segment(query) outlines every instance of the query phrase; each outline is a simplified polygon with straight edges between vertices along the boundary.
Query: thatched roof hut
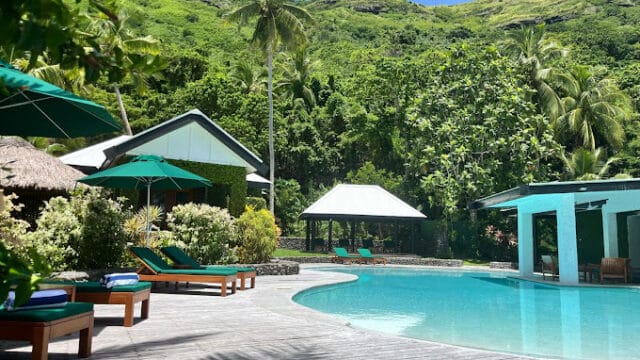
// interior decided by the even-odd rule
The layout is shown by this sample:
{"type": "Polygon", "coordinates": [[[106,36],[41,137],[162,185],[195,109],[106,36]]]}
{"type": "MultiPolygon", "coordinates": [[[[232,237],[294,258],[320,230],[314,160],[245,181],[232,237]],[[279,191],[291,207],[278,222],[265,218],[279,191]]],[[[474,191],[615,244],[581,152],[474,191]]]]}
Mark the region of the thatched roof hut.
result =
{"type": "Polygon", "coordinates": [[[51,192],[55,194],[66,193],[73,189],[76,185],[76,180],[84,176],[83,173],[65,164],[57,158],[47,154],[43,151],[38,149],[23,139],[12,137],[0,138],[0,166],[10,170],[0,169],[0,188],[4,188],[6,193],[11,191],[22,192],[19,190],[51,192]]]}
{"type": "Polygon", "coordinates": [[[26,220],[34,226],[44,202],[55,196],[66,196],[76,185],[76,180],[84,176],[83,173],[65,164],[57,158],[47,154],[43,151],[36,148],[22,138],[5,137],[0,139],[0,187],[6,195],[14,193],[18,196],[17,202],[24,205],[21,211],[14,213],[14,217],[26,220]]]}

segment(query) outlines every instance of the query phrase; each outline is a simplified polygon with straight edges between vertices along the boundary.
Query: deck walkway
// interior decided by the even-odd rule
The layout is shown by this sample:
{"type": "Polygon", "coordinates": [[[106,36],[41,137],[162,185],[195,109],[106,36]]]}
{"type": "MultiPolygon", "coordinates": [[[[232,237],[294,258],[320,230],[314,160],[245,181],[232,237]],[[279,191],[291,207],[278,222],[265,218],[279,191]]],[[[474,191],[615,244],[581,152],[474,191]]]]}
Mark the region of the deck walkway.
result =
{"type": "MultiPolygon", "coordinates": [[[[302,289],[324,284],[353,280],[353,275],[307,270],[303,268],[298,276],[258,276],[256,288],[222,298],[209,294],[210,290],[204,287],[192,286],[190,290],[180,289],[179,293],[169,292],[172,288],[154,290],[151,296],[150,317],[145,320],[139,320],[139,303],[137,309],[134,327],[122,327],[123,306],[96,305],[92,359],[203,359],[444,359],[524,359],[519,356],[477,350],[394,336],[353,328],[340,319],[303,307],[291,301],[291,296],[302,289]],[[200,296],[188,292],[206,293],[200,296]]],[[[76,359],[78,338],[76,334],[54,340],[49,346],[50,359],[76,359]]],[[[31,347],[24,343],[0,341],[0,359],[29,359],[31,347]]]]}

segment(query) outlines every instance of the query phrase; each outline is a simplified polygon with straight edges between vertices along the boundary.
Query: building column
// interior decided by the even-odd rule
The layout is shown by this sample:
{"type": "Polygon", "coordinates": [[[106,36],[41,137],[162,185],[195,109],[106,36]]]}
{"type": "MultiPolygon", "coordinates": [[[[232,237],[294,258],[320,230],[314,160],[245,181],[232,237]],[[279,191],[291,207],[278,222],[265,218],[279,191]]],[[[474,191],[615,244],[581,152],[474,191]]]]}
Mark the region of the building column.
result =
{"type": "Polygon", "coordinates": [[[529,277],[533,276],[534,265],[533,252],[534,254],[533,248],[534,244],[533,237],[533,217],[532,213],[525,212],[518,206],[518,254],[519,272],[521,277],[529,277]]]}
{"type": "Polygon", "coordinates": [[[573,194],[568,194],[561,197],[556,214],[557,220],[558,244],[559,279],[562,284],[578,284],[579,280],[577,248],[576,222],[575,209],[575,202],[573,194]]]}
{"type": "Polygon", "coordinates": [[[618,238],[617,213],[613,212],[607,212],[605,205],[602,209],[603,237],[604,245],[604,257],[618,257],[619,252],[618,245],[618,238]]]}

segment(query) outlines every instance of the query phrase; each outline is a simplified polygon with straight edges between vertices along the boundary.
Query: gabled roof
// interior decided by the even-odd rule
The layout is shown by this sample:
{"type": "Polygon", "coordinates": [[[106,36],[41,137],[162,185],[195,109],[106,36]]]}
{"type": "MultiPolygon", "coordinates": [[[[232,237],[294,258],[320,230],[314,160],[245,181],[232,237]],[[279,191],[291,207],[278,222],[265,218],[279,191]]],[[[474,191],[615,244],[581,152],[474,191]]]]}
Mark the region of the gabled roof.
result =
{"type": "Polygon", "coordinates": [[[266,165],[259,158],[201,112],[195,109],[144,131],[134,136],[120,136],[66,155],[59,158],[64,162],[88,173],[109,167],[112,162],[124,155],[156,155],[169,159],[193,161],[207,163],[244,167],[249,174],[255,172],[266,172],[266,165]]]}
{"type": "Polygon", "coordinates": [[[381,187],[376,185],[365,185],[339,184],[309,207],[299,217],[303,219],[339,219],[388,221],[399,220],[422,220],[427,217],[415,209],[381,187]]]}
{"type": "Polygon", "coordinates": [[[141,132],[124,142],[104,150],[107,157],[111,161],[126,154],[131,155],[154,154],[169,159],[184,160],[245,167],[248,173],[266,171],[266,166],[259,158],[199,110],[195,109],[141,132]]]}
{"type": "Polygon", "coordinates": [[[58,157],[64,163],[74,167],[85,173],[92,173],[96,172],[103,167],[103,165],[107,160],[107,158],[103,151],[128,140],[133,136],[123,135],[95,144],[68,154],[58,157]]]}

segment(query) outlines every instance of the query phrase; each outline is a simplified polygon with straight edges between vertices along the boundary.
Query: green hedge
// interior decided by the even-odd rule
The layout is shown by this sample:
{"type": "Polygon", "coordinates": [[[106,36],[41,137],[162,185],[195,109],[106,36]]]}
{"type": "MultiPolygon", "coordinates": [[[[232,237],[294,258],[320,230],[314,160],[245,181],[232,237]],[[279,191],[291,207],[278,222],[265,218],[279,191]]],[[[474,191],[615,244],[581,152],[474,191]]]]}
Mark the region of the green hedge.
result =
{"type": "Polygon", "coordinates": [[[227,208],[226,197],[229,194],[229,199],[228,210],[232,216],[237,217],[241,215],[244,209],[247,193],[246,170],[242,167],[202,163],[189,161],[177,160],[166,160],[174,165],[201,176],[208,179],[214,184],[213,188],[208,190],[207,204],[227,208]]]}

